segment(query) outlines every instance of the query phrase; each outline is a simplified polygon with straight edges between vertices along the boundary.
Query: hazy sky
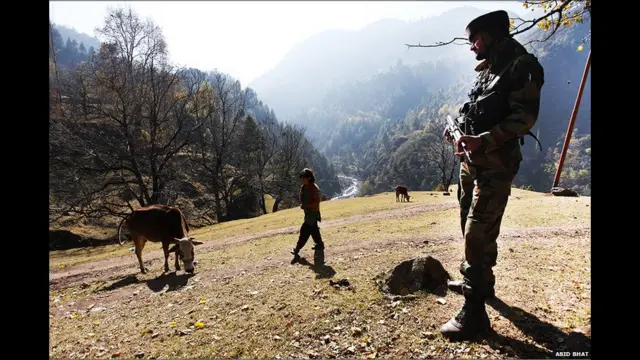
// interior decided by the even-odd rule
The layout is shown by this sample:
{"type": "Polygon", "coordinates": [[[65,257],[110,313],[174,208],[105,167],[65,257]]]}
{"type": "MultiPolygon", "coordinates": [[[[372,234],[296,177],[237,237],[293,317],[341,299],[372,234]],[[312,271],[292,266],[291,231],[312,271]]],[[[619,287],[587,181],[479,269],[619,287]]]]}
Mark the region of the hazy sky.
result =
{"type": "Polygon", "coordinates": [[[168,44],[171,59],[179,64],[198,68],[205,71],[216,69],[228,73],[241,81],[243,87],[249,85],[251,81],[278,64],[292,47],[313,35],[328,29],[346,29],[357,30],[368,24],[384,18],[393,18],[409,21],[419,20],[459,6],[468,5],[489,10],[503,9],[523,14],[522,1],[370,1],[195,1],[50,1],[50,18],[53,23],[72,27],[80,32],[95,35],[94,28],[103,26],[107,7],[129,6],[143,18],[148,17],[161,27],[168,44]]]}

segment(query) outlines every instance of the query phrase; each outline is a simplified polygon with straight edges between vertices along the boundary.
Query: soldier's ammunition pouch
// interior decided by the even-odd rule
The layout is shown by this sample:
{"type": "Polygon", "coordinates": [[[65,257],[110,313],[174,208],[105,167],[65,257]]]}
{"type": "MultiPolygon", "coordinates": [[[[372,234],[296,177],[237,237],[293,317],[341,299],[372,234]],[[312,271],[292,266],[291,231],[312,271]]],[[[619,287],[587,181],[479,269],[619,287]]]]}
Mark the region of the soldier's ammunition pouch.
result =
{"type": "Polygon", "coordinates": [[[510,110],[507,95],[493,90],[491,93],[479,97],[474,103],[470,105],[470,111],[467,115],[468,130],[470,135],[478,135],[491,129],[509,115],[510,110]]]}
{"type": "MultiPolygon", "coordinates": [[[[479,135],[490,130],[496,125],[503,121],[509,115],[511,111],[508,97],[509,93],[508,86],[508,81],[503,81],[502,74],[512,65],[509,62],[486,88],[479,86],[471,90],[469,96],[474,100],[464,104],[459,112],[465,116],[465,125],[461,127],[466,135],[479,135]]],[[[531,136],[538,142],[539,150],[542,149],[539,141],[535,135],[529,131],[525,134],[531,136]]],[[[512,141],[519,140],[520,144],[524,144],[524,137],[512,141]]]]}

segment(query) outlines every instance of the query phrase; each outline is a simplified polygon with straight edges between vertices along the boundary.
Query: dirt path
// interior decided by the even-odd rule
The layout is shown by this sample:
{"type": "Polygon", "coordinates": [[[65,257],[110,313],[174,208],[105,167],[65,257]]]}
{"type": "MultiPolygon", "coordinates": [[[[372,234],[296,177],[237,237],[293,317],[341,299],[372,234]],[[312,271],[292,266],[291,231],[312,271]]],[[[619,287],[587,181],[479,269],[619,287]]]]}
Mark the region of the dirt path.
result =
{"type": "MultiPolygon", "coordinates": [[[[51,289],[62,289],[82,284],[86,286],[98,282],[102,283],[117,280],[117,282],[108,287],[97,290],[73,304],[74,308],[79,309],[87,308],[91,304],[99,303],[104,307],[109,308],[121,306],[123,301],[128,302],[127,298],[140,294],[141,297],[162,293],[161,287],[153,285],[156,274],[139,275],[137,267],[131,265],[129,257],[127,264],[98,272],[84,272],[74,276],[68,276],[53,284],[51,289]]],[[[434,236],[410,236],[399,238],[380,238],[365,242],[353,243],[341,243],[326,249],[326,257],[331,265],[336,265],[372,255],[392,249],[414,248],[417,250],[459,241],[459,234],[455,231],[440,233],[434,236]]],[[[197,273],[189,286],[185,286],[181,291],[204,287],[215,282],[229,283],[238,277],[248,276],[278,267],[287,266],[292,258],[286,250],[282,254],[265,262],[260,262],[251,267],[241,263],[234,266],[218,267],[197,273]]],[[[588,238],[590,234],[590,226],[559,227],[542,227],[522,229],[505,227],[501,232],[500,243],[507,249],[510,242],[520,241],[524,238],[539,243],[547,241],[556,242],[560,238],[588,238]]],[[[68,314],[69,309],[58,309],[52,308],[52,313],[56,318],[68,314]]],[[[446,262],[447,259],[439,258],[440,261],[446,262]]]]}
{"type": "MultiPolygon", "coordinates": [[[[132,258],[130,254],[81,264],[62,270],[50,272],[50,285],[56,288],[68,286],[75,283],[80,283],[91,278],[100,278],[107,274],[113,274],[132,267],[132,258]]],[[[457,203],[445,203],[441,204],[417,204],[394,210],[384,211],[338,219],[321,222],[321,228],[328,228],[346,225],[357,222],[399,218],[413,216],[420,212],[441,211],[457,208],[457,203]]],[[[203,254],[220,250],[250,242],[254,240],[288,234],[296,234],[299,230],[299,226],[291,226],[273,230],[251,234],[214,239],[209,239],[198,247],[198,253],[203,254]]],[[[142,253],[145,265],[151,264],[156,260],[165,258],[161,249],[142,253]]]]}
{"type": "Polygon", "coordinates": [[[169,358],[244,357],[333,358],[337,357],[380,358],[550,358],[557,351],[590,351],[590,223],[584,219],[589,204],[563,199],[534,199],[518,206],[504,224],[498,241],[499,251],[498,271],[500,275],[499,303],[487,307],[495,334],[480,343],[447,341],[438,334],[438,327],[462,306],[463,297],[447,295],[444,303],[431,294],[401,304],[379,295],[374,278],[409,257],[434,255],[456,279],[464,245],[455,217],[457,204],[453,198],[445,203],[413,203],[394,209],[324,221],[321,226],[331,238],[325,251],[326,267],[315,267],[310,243],[301,252],[307,261],[291,264],[290,245],[299,230],[298,226],[285,226],[269,231],[216,238],[215,231],[200,235],[207,240],[198,249],[200,266],[194,275],[177,272],[162,274],[163,255],[157,244],[143,255],[151,271],[147,274],[140,274],[133,254],[88,262],[52,272],[50,284],[50,328],[52,357],[116,357],[169,358]],[[354,289],[337,289],[330,285],[329,278],[349,280],[354,289]],[[360,329],[360,335],[353,334],[354,328],[360,329]]]}

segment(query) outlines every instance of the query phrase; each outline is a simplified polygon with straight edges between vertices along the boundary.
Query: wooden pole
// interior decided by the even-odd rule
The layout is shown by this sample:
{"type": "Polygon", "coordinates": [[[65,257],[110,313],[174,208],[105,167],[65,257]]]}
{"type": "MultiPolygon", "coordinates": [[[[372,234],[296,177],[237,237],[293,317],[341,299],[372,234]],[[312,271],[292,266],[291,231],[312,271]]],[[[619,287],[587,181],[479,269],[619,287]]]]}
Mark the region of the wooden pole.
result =
{"type": "Polygon", "coordinates": [[[559,182],[560,176],[570,141],[573,129],[577,115],[582,96],[590,66],[591,62],[591,50],[589,52],[587,60],[582,77],[581,83],[568,127],[566,134],[560,159],[553,183],[553,187],[557,187],[559,182]]]}

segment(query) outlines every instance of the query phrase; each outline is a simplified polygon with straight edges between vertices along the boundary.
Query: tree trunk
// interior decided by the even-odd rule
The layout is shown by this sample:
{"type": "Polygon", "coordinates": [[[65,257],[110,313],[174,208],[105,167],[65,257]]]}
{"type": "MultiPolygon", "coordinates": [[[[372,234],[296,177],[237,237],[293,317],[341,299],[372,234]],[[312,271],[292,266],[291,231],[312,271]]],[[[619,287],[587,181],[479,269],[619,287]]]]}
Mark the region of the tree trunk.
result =
{"type": "Polygon", "coordinates": [[[262,176],[259,176],[260,190],[260,195],[261,193],[260,200],[260,206],[263,213],[264,214],[266,215],[267,213],[266,207],[266,203],[264,198],[265,194],[263,180],[262,181],[262,176]]]}
{"type": "Polygon", "coordinates": [[[280,202],[281,202],[281,198],[279,197],[277,197],[273,206],[272,211],[274,213],[278,211],[278,207],[280,202]]]}

